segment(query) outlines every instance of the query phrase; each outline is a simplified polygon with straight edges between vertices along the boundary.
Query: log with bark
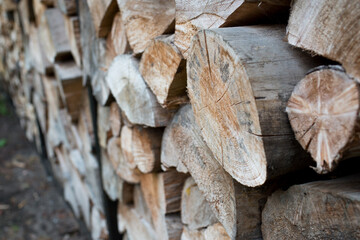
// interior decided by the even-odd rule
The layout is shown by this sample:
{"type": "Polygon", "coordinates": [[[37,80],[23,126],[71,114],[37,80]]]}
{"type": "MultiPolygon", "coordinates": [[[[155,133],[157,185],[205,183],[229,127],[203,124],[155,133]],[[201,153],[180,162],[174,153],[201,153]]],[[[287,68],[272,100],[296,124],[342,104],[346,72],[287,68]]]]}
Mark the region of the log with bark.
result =
{"type": "Polygon", "coordinates": [[[139,61],[131,55],[119,55],[113,61],[107,73],[106,79],[112,94],[122,110],[132,124],[137,124],[155,127],[165,126],[172,116],[171,112],[161,107],[157,101],[154,95],[146,84],[139,71],[139,61]]]}
{"type": "Polygon", "coordinates": [[[118,5],[121,11],[123,21],[125,26],[127,38],[132,49],[135,54],[143,52],[152,39],[163,34],[172,32],[174,28],[175,8],[175,0],[118,0],[118,5]]]}
{"type": "Polygon", "coordinates": [[[340,62],[348,74],[353,77],[359,82],[360,78],[360,4],[356,1],[348,0],[340,1],[332,0],[328,1],[324,0],[317,1],[305,0],[295,0],[293,4],[290,17],[287,28],[287,39],[290,44],[310,51],[317,54],[322,55],[332,60],[340,62]]]}
{"type": "Polygon", "coordinates": [[[286,192],[280,190],[271,195],[267,202],[262,215],[262,229],[264,240],[271,239],[356,239],[360,238],[359,218],[360,214],[360,200],[359,202],[360,191],[359,187],[360,179],[359,175],[332,180],[313,182],[300,185],[296,185],[290,188],[286,192]]]}
{"type": "Polygon", "coordinates": [[[287,110],[291,125],[295,133],[296,138],[304,149],[308,151],[316,162],[316,166],[315,170],[319,173],[326,173],[333,170],[341,158],[348,158],[360,155],[360,117],[359,113],[360,103],[360,92],[359,85],[350,77],[344,71],[340,66],[323,66],[314,69],[301,80],[294,89],[287,106],[287,110]]]}
{"type": "Polygon", "coordinates": [[[242,184],[249,186],[257,186],[262,184],[267,180],[308,165],[305,160],[309,158],[296,142],[285,111],[286,103],[295,85],[306,73],[310,69],[318,65],[319,61],[298,50],[292,48],[282,40],[285,33],[285,27],[280,26],[261,26],[230,28],[200,31],[194,38],[187,64],[188,74],[188,91],[194,112],[195,118],[201,129],[202,135],[217,160],[232,177],[242,184]]]}
{"type": "Polygon", "coordinates": [[[142,56],[139,69],[144,79],[150,88],[152,90],[161,106],[168,108],[177,108],[179,104],[185,104],[188,100],[186,93],[186,62],[182,57],[180,52],[174,44],[174,35],[165,35],[154,39],[145,50],[142,56]]]}
{"type": "Polygon", "coordinates": [[[203,1],[195,1],[189,2],[185,0],[176,0],[176,14],[175,37],[175,44],[180,50],[187,60],[189,53],[188,51],[190,46],[192,37],[200,30],[204,29],[224,27],[255,24],[265,21],[267,22],[281,21],[280,15],[287,15],[288,8],[290,4],[290,0],[283,0],[279,1],[275,0],[259,1],[250,1],[238,0],[232,1],[228,0],[224,1],[219,0],[203,1]]]}

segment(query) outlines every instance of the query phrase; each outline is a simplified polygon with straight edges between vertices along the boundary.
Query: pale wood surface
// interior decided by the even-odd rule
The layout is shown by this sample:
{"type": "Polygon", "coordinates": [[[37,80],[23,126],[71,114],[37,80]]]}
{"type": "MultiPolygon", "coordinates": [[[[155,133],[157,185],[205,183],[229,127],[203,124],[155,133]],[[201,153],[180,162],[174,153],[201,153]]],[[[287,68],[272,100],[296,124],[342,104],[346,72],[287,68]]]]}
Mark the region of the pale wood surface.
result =
{"type": "Polygon", "coordinates": [[[96,32],[96,36],[100,37],[102,38],[107,36],[111,29],[112,22],[115,15],[119,10],[117,5],[116,0],[87,0],[87,4],[88,4],[92,19],[96,32]]]}

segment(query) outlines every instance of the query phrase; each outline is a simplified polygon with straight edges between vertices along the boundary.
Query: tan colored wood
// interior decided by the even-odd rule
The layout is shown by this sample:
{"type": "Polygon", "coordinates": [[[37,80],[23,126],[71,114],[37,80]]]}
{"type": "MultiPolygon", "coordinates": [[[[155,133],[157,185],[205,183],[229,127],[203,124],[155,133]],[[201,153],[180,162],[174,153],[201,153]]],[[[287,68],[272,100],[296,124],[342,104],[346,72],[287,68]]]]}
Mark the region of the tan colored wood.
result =
{"type": "Polygon", "coordinates": [[[125,26],[127,38],[132,49],[135,54],[143,52],[152,39],[162,34],[170,31],[174,28],[175,8],[175,0],[118,0],[118,5],[121,10],[122,18],[125,26]]]}
{"type": "MultiPolygon", "coordinates": [[[[166,214],[180,212],[181,191],[185,180],[187,176],[184,174],[179,173],[175,171],[166,172],[157,174],[146,174],[142,175],[141,180],[141,188],[144,195],[145,200],[150,210],[152,215],[152,219],[158,239],[171,239],[171,235],[175,235],[179,232],[176,230],[179,222],[182,220],[176,216],[169,216],[168,220],[165,215],[166,214]],[[171,220],[175,221],[171,224],[171,220]]],[[[180,230],[179,237],[181,234],[180,230]]]]}
{"type": "Polygon", "coordinates": [[[333,60],[341,63],[349,75],[353,77],[359,82],[360,78],[360,23],[358,20],[360,16],[360,6],[358,2],[349,0],[339,1],[334,0],[328,1],[322,0],[318,1],[304,0],[300,1],[293,1],[291,13],[288,24],[287,31],[287,39],[290,44],[310,51],[317,54],[322,55],[333,60]]]}
{"type": "Polygon", "coordinates": [[[188,102],[188,98],[186,94],[186,62],[182,57],[180,52],[174,44],[174,35],[166,35],[154,39],[145,50],[141,59],[139,69],[145,81],[156,96],[157,100],[161,105],[162,107],[171,108],[176,108],[181,104],[188,102]]]}
{"type": "Polygon", "coordinates": [[[121,146],[121,139],[117,137],[112,137],[108,142],[107,149],[110,161],[111,161],[116,172],[121,178],[130,183],[139,183],[141,174],[138,170],[133,168],[124,158],[121,146]]]}
{"type": "Polygon", "coordinates": [[[82,52],[80,38],[80,26],[79,17],[75,16],[70,17],[64,16],[65,22],[65,27],[66,31],[69,41],[70,49],[73,57],[77,65],[80,69],[82,65],[81,61],[82,57],[82,52]]]}
{"type": "Polygon", "coordinates": [[[106,79],[111,92],[121,109],[125,114],[131,123],[155,127],[165,126],[172,116],[171,112],[161,107],[157,101],[156,98],[144,81],[138,69],[139,61],[131,55],[119,55],[114,60],[107,73],[106,79]]]}
{"type": "Polygon", "coordinates": [[[291,2],[287,0],[283,1],[256,1],[237,0],[233,1],[228,0],[222,1],[218,0],[204,1],[194,1],[190,2],[186,0],[176,0],[176,14],[175,37],[175,44],[180,50],[185,58],[187,60],[189,53],[189,49],[192,37],[200,30],[205,29],[253,24],[261,22],[271,22],[288,10],[289,3],[291,2]]]}
{"type": "Polygon", "coordinates": [[[119,107],[116,102],[112,102],[110,105],[110,111],[109,116],[110,128],[113,136],[117,137],[120,135],[120,131],[122,126],[121,111],[119,107]]]}
{"type": "Polygon", "coordinates": [[[306,166],[308,157],[299,147],[294,138],[285,110],[286,103],[294,86],[306,73],[310,69],[318,65],[319,61],[293,48],[283,41],[285,27],[280,26],[260,26],[229,28],[200,31],[194,38],[187,64],[188,72],[188,90],[196,121],[199,125],[205,141],[213,153],[216,159],[232,177],[242,184],[249,186],[257,186],[263,184],[266,179],[273,178],[306,166]]]}
{"type": "Polygon", "coordinates": [[[231,239],[227,233],[226,232],[223,226],[219,223],[212,225],[207,228],[204,233],[205,240],[214,240],[218,239],[229,240],[231,239]]]}
{"type": "Polygon", "coordinates": [[[119,10],[117,5],[116,0],[87,0],[93,23],[95,27],[97,36],[102,38],[107,36],[111,29],[112,22],[115,15],[119,10]]]}
{"type": "Polygon", "coordinates": [[[358,175],[348,177],[324,181],[312,182],[300,185],[296,185],[291,187],[286,191],[279,190],[269,197],[262,214],[262,230],[264,239],[280,239],[284,238],[291,239],[354,239],[360,238],[359,217],[360,206],[359,201],[359,187],[360,179],[358,175]]]}
{"type": "Polygon", "coordinates": [[[189,177],[185,182],[184,187],[182,192],[181,203],[181,218],[183,223],[187,225],[187,227],[191,230],[197,229],[204,228],[217,222],[217,219],[213,213],[208,202],[205,199],[202,193],[199,189],[193,178],[189,177]]]}
{"type": "Polygon", "coordinates": [[[98,136],[99,144],[102,148],[106,148],[108,140],[112,137],[112,135],[110,127],[110,107],[104,106],[102,106],[98,104],[97,113],[97,122],[98,136]]]}
{"type": "Polygon", "coordinates": [[[139,126],[135,126],[131,128],[127,126],[123,126],[121,133],[121,144],[125,159],[134,169],[136,167],[143,173],[157,172],[160,168],[160,153],[161,141],[163,129],[149,128],[143,128],[139,126]]]}
{"type": "Polygon", "coordinates": [[[52,8],[50,9],[46,9],[41,17],[40,22],[39,28],[40,32],[40,39],[42,40],[43,46],[45,50],[45,54],[50,62],[53,63],[56,61],[69,58],[71,55],[70,44],[66,34],[63,34],[66,32],[65,27],[65,21],[61,11],[56,8],[52,8]]]}
{"type": "Polygon", "coordinates": [[[348,76],[340,66],[322,66],[314,70],[303,78],[296,86],[290,98],[286,109],[296,138],[304,149],[308,151],[316,162],[315,170],[319,173],[326,173],[333,170],[341,159],[360,155],[360,118],[359,113],[360,103],[359,86],[353,79],[348,76]]]}

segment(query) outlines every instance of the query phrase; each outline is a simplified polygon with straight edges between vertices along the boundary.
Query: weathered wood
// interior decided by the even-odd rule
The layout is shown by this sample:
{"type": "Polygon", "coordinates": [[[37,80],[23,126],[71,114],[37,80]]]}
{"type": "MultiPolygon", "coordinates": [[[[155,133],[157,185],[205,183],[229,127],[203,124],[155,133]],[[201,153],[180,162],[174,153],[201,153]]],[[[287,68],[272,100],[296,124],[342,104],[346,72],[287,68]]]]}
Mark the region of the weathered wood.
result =
{"type": "Polygon", "coordinates": [[[119,107],[116,102],[112,102],[110,105],[110,110],[109,117],[110,127],[112,134],[114,137],[118,137],[120,135],[120,131],[122,126],[121,112],[119,107]]]}
{"type": "MultiPolygon", "coordinates": [[[[146,174],[142,175],[141,180],[141,188],[144,195],[145,200],[151,212],[154,225],[157,236],[160,239],[171,239],[170,233],[173,231],[168,231],[169,226],[166,220],[171,221],[172,218],[177,223],[177,216],[173,216],[174,218],[170,217],[170,215],[168,220],[164,214],[175,213],[180,211],[181,192],[184,182],[187,177],[185,174],[182,174],[175,171],[166,172],[157,174],[146,174]]],[[[177,230],[177,227],[173,228],[177,230]]],[[[178,219],[179,220],[181,223],[181,219],[178,219]]]]}
{"type": "Polygon", "coordinates": [[[287,110],[291,125],[295,133],[296,138],[304,149],[308,151],[316,162],[316,166],[315,170],[319,173],[326,173],[333,170],[341,159],[360,155],[360,118],[359,114],[360,102],[360,91],[359,86],[353,79],[348,76],[340,66],[323,66],[313,70],[300,81],[295,88],[289,100],[287,110]]]}
{"type": "Polygon", "coordinates": [[[121,10],[122,18],[125,26],[127,38],[132,49],[135,54],[143,52],[152,39],[162,34],[172,31],[174,27],[175,9],[175,0],[118,0],[118,5],[121,10]]]}
{"type": "Polygon", "coordinates": [[[231,239],[227,233],[226,232],[224,228],[220,223],[216,223],[204,229],[194,230],[189,230],[188,228],[184,227],[183,232],[181,236],[181,240],[215,240],[220,239],[229,240],[231,239]]]}
{"type": "Polygon", "coordinates": [[[110,161],[109,162],[109,158],[105,149],[101,148],[101,152],[102,172],[102,181],[105,192],[106,192],[110,199],[114,201],[117,200],[119,193],[118,194],[119,184],[119,178],[114,169],[110,161]]]}
{"type": "Polygon", "coordinates": [[[228,0],[224,1],[217,0],[205,1],[195,1],[189,2],[186,0],[176,0],[176,14],[175,37],[175,44],[180,50],[187,60],[189,53],[188,51],[190,46],[192,37],[200,30],[204,29],[224,27],[255,24],[266,21],[267,22],[277,20],[277,17],[287,12],[290,4],[290,0],[278,1],[269,0],[267,1],[250,1],[238,0],[232,1],[228,0]]]}
{"type": "Polygon", "coordinates": [[[77,9],[76,0],[57,0],[57,7],[61,10],[63,14],[70,16],[72,15],[76,15],[77,13],[77,9]]]}
{"type": "Polygon", "coordinates": [[[186,93],[186,62],[182,57],[180,52],[174,44],[174,35],[166,35],[154,39],[145,50],[141,59],[139,69],[145,81],[153,92],[161,106],[168,108],[177,108],[179,104],[185,104],[188,100],[186,93]]]}
{"type": "Polygon", "coordinates": [[[108,237],[108,232],[107,228],[106,221],[104,214],[99,211],[96,207],[92,207],[91,212],[91,233],[92,239],[107,239],[108,237]]]}
{"type": "Polygon", "coordinates": [[[360,17],[360,6],[358,2],[349,0],[339,1],[334,0],[328,1],[322,0],[318,1],[304,0],[293,1],[291,13],[287,28],[287,39],[290,44],[310,51],[336,61],[340,62],[348,74],[353,77],[359,82],[360,80],[360,21],[358,21],[360,17]]]}
{"type": "Polygon", "coordinates": [[[205,141],[218,161],[231,176],[241,183],[248,186],[257,186],[263,184],[266,180],[306,166],[308,157],[295,140],[285,110],[286,103],[294,86],[306,73],[311,68],[317,66],[319,62],[302,52],[292,48],[282,40],[285,29],[281,26],[261,26],[230,28],[200,31],[194,38],[187,64],[188,74],[188,90],[196,121],[199,125],[205,141]]]}
{"type": "Polygon", "coordinates": [[[217,219],[213,213],[208,202],[205,199],[201,191],[200,191],[193,178],[189,177],[185,182],[184,187],[182,192],[181,203],[181,218],[183,223],[186,224],[189,229],[192,230],[206,227],[213,224],[217,222],[217,219]]]}
{"type": "Polygon", "coordinates": [[[125,160],[123,154],[121,146],[121,139],[118,137],[113,137],[108,141],[107,148],[109,158],[117,174],[123,179],[131,183],[139,183],[140,181],[140,177],[141,173],[125,160]]]}
{"type": "Polygon", "coordinates": [[[49,74],[53,72],[53,67],[52,65],[47,58],[41,45],[39,39],[39,32],[32,23],[29,28],[29,49],[32,61],[31,62],[32,66],[40,73],[45,74],[49,74]]]}
{"type": "Polygon", "coordinates": [[[66,17],[65,15],[65,27],[69,41],[71,53],[77,65],[77,66],[81,68],[82,64],[81,63],[82,54],[80,38],[80,26],[79,17],[75,16],[71,17],[66,17]]]}
{"type": "Polygon", "coordinates": [[[163,129],[151,128],[143,128],[139,126],[135,126],[131,128],[124,126],[121,132],[121,142],[122,148],[124,155],[126,161],[135,168],[136,167],[143,173],[157,172],[160,168],[160,151],[163,129]]]}
{"type": "Polygon", "coordinates": [[[71,57],[71,51],[69,41],[66,34],[63,34],[66,32],[65,27],[65,21],[61,11],[56,8],[52,8],[50,9],[46,9],[41,17],[39,31],[40,29],[40,39],[42,39],[43,46],[45,50],[45,54],[50,62],[53,63],[56,61],[69,58],[71,57]]]}
{"type": "Polygon", "coordinates": [[[97,116],[98,134],[99,144],[102,148],[106,148],[108,140],[112,137],[112,134],[110,128],[110,123],[109,119],[110,115],[110,107],[104,106],[102,106],[98,104],[97,116]]]}
{"type": "Polygon", "coordinates": [[[262,216],[262,230],[264,239],[281,239],[285,238],[290,239],[356,239],[360,238],[360,229],[359,225],[360,221],[360,200],[359,202],[360,191],[359,187],[360,179],[359,175],[332,180],[313,182],[300,185],[296,185],[290,188],[286,192],[280,190],[270,196],[265,206],[262,216]]]}
{"type": "Polygon", "coordinates": [[[172,116],[171,112],[162,108],[157,101],[154,95],[146,84],[141,75],[138,68],[139,63],[137,59],[130,55],[120,55],[115,58],[107,73],[106,79],[111,92],[121,109],[125,114],[131,123],[155,127],[165,126],[172,116]]]}
{"type": "Polygon", "coordinates": [[[109,32],[110,32],[113,19],[115,15],[119,10],[117,5],[116,0],[87,0],[87,4],[88,4],[92,19],[96,32],[96,36],[101,37],[101,38],[106,37],[109,32]]]}

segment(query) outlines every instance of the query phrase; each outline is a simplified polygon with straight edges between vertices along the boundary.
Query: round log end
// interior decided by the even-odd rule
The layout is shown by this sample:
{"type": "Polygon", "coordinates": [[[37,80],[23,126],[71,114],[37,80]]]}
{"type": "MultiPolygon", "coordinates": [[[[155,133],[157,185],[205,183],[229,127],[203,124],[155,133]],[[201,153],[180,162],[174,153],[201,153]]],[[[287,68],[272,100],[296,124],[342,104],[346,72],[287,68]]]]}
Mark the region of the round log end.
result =
{"type": "Polygon", "coordinates": [[[354,140],[359,111],[359,90],[358,86],[347,74],[337,67],[322,67],[312,72],[299,82],[295,88],[288,102],[287,111],[290,122],[295,134],[296,138],[304,149],[308,151],[316,162],[315,170],[319,173],[326,173],[332,171],[336,166],[339,160],[354,140]]]}
{"type": "Polygon", "coordinates": [[[233,47],[220,34],[215,31],[209,30],[202,30],[193,39],[187,64],[188,73],[187,80],[188,92],[193,108],[196,121],[199,125],[205,141],[213,153],[216,159],[232,177],[242,184],[249,186],[257,186],[264,183],[267,175],[265,153],[258,114],[254,95],[247,74],[241,61],[233,47]]]}

